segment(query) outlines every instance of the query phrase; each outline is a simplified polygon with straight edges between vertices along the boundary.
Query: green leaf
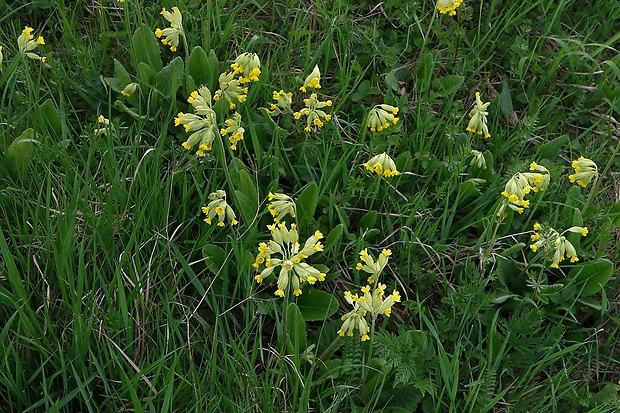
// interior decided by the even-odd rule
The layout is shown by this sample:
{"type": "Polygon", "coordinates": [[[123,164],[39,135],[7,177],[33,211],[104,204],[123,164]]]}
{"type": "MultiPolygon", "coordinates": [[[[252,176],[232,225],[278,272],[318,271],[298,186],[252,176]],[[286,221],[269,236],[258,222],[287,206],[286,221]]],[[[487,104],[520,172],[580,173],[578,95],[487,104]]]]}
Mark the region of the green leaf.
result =
{"type": "Polygon", "coordinates": [[[116,78],[119,80],[121,89],[115,91],[119,92],[126,86],[132,82],[131,78],[129,74],[120,62],[116,59],[114,59],[114,65],[116,78]]]}
{"type": "Polygon", "coordinates": [[[181,57],[175,57],[169,64],[156,74],[153,80],[157,91],[167,99],[173,100],[181,83],[184,73],[184,65],[181,57]]]}
{"type": "Polygon", "coordinates": [[[217,58],[213,50],[211,50],[209,56],[199,45],[192,50],[188,60],[188,70],[189,74],[194,80],[197,86],[200,85],[204,85],[210,89],[214,87],[218,77],[218,68],[219,66],[217,58]]]}
{"type": "Polygon", "coordinates": [[[343,224],[339,224],[333,228],[329,233],[326,238],[325,243],[325,250],[330,250],[341,240],[344,230],[344,226],[343,224]]]}
{"type": "Polygon", "coordinates": [[[365,214],[360,220],[359,222],[359,226],[361,229],[365,229],[374,227],[378,215],[375,210],[371,210],[365,214]]]}
{"type": "Polygon", "coordinates": [[[567,277],[575,283],[580,296],[589,296],[599,292],[612,276],[614,267],[611,261],[604,259],[598,259],[596,260],[579,264],[572,268],[567,277]]]}
{"type": "Polygon", "coordinates": [[[226,251],[220,247],[212,244],[206,244],[202,250],[203,257],[205,258],[205,262],[210,271],[215,274],[219,274],[225,267],[227,263],[226,261],[227,255],[226,251]]]}
{"type": "Polygon", "coordinates": [[[238,174],[239,180],[239,188],[236,192],[240,205],[238,205],[240,214],[244,222],[249,225],[253,220],[256,215],[258,208],[258,193],[254,182],[248,172],[244,169],[240,169],[238,174]]]}
{"type": "Polygon", "coordinates": [[[525,243],[520,242],[508,248],[501,253],[501,256],[506,257],[507,257],[514,253],[522,250],[526,245],[525,243]]]}
{"type": "Polygon", "coordinates": [[[62,123],[57,109],[51,99],[47,99],[44,103],[40,105],[37,113],[36,122],[38,132],[46,132],[57,137],[62,137],[62,123]]]}
{"type": "Polygon", "coordinates": [[[418,65],[416,69],[417,78],[419,83],[418,88],[422,90],[428,89],[434,68],[433,56],[429,53],[427,53],[419,60],[418,65]]]}
{"type": "Polygon", "coordinates": [[[311,222],[314,218],[314,213],[318,203],[318,199],[319,189],[315,182],[311,182],[302,192],[299,197],[296,203],[298,219],[299,219],[300,227],[303,228],[307,224],[311,222]]]}
{"type": "Polygon", "coordinates": [[[550,142],[545,143],[539,146],[537,152],[543,159],[551,159],[557,156],[563,146],[567,143],[569,138],[568,135],[563,135],[555,139],[550,142]]]}
{"type": "Polygon", "coordinates": [[[507,118],[512,115],[514,111],[510,92],[508,83],[505,79],[502,83],[502,90],[500,94],[500,106],[502,114],[507,118]]]}
{"type": "Polygon", "coordinates": [[[143,62],[138,64],[137,71],[137,78],[139,83],[143,86],[152,86],[153,81],[154,73],[150,66],[143,62]]]}
{"type": "Polygon", "coordinates": [[[439,96],[444,97],[452,95],[456,93],[463,83],[464,77],[457,75],[450,75],[444,77],[433,79],[433,89],[436,95],[439,96]]]}
{"type": "Polygon", "coordinates": [[[323,291],[314,289],[311,289],[307,292],[305,292],[297,298],[297,304],[305,321],[318,321],[325,320],[332,315],[338,310],[338,302],[333,295],[323,291]]]}
{"type": "Polygon", "coordinates": [[[161,71],[163,66],[160,53],[161,53],[159,43],[153,32],[145,24],[135,31],[132,37],[132,67],[138,67],[139,63],[145,63],[155,72],[161,71]]]}
{"type": "Polygon", "coordinates": [[[19,137],[15,139],[7,149],[7,153],[15,165],[18,171],[23,172],[27,169],[31,162],[34,152],[34,144],[40,142],[36,140],[36,134],[33,128],[28,128],[19,137]]]}
{"type": "Polygon", "coordinates": [[[301,354],[307,345],[306,325],[304,319],[300,310],[295,303],[289,303],[287,310],[287,324],[286,328],[289,341],[291,347],[290,351],[294,354],[301,354]]]}

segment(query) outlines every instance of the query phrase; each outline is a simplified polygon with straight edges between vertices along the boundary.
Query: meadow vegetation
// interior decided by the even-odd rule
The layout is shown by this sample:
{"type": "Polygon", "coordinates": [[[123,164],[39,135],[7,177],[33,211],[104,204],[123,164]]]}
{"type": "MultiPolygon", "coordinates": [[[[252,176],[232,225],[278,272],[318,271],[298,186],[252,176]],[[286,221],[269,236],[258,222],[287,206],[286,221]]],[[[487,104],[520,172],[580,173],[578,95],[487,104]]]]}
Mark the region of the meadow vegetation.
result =
{"type": "Polygon", "coordinates": [[[620,102],[620,11],[614,1],[389,0],[379,3],[352,1],[100,0],[38,0],[5,5],[0,24],[0,410],[15,412],[597,412],[620,411],[620,296],[618,289],[620,102]]]}

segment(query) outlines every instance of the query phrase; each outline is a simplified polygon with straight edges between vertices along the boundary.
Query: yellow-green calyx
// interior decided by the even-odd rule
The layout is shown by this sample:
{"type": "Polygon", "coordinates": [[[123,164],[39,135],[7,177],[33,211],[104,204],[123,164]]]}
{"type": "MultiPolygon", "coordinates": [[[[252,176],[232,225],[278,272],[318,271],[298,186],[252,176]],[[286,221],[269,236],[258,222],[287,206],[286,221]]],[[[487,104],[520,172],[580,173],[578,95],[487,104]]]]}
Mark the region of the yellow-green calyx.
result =
{"type": "Polygon", "coordinates": [[[235,213],[227,202],[226,199],[226,192],[223,190],[217,190],[209,195],[208,198],[210,201],[206,207],[202,207],[202,212],[207,215],[204,220],[208,225],[212,224],[214,218],[217,218],[218,222],[218,226],[225,226],[224,221],[225,217],[229,221],[231,226],[238,224],[235,213]]]}
{"type": "Polygon", "coordinates": [[[253,278],[260,284],[273,274],[278,267],[279,271],[277,278],[277,289],[274,295],[282,297],[291,293],[296,296],[302,294],[301,286],[305,283],[312,285],[319,281],[325,281],[326,274],[302,261],[315,253],[323,250],[323,246],[320,241],[324,235],[318,230],[310,237],[306,241],[303,247],[300,246],[296,225],[292,224],[288,230],[285,221],[277,224],[267,225],[273,239],[259,244],[259,251],[253,266],[259,270],[264,266],[261,272],[253,278]]]}

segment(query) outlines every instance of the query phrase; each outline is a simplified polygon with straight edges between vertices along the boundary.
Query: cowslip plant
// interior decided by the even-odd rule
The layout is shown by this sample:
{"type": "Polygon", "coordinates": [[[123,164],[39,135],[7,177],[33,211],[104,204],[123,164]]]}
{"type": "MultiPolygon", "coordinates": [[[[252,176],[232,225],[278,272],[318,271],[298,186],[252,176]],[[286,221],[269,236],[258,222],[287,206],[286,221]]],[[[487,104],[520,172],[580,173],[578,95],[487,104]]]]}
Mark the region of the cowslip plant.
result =
{"type": "Polygon", "coordinates": [[[574,173],[569,175],[569,179],[571,183],[576,183],[580,186],[585,187],[598,177],[598,168],[596,164],[592,160],[585,158],[582,156],[577,159],[578,160],[573,160],[571,165],[574,170],[574,173]]]}
{"type": "Polygon", "coordinates": [[[531,235],[531,242],[530,247],[533,252],[541,252],[551,263],[550,268],[559,268],[559,264],[565,259],[569,259],[572,264],[579,261],[576,250],[570,241],[566,239],[565,235],[567,232],[580,234],[585,237],[588,233],[588,227],[573,226],[560,233],[547,224],[534,223],[534,234],[531,235]]]}
{"type": "Polygon", "coordinates": [[[475,133],[482,136],[487,139],[491,136],[487,124],[487,118],[488,114],[487,109],[490,104],[490,102],[483,103],[480,97],[480,92],[475,92],[475,101],[474,105],[469,114],[470,120],[466,129],[469,133],[475,133]]]}
{"type": "Polygon", "coordinates": [[[18,48],[20,53],[24,56],[34,60],[38,60],[45,64],[46,58],[44,55],[43,57],[33,52],[39,45],[43,45],[45,44],[43,36],[38,36],[35,41],[33,33],[34,28],[27,26],[25,26],[17,40],[18,48]]]}
{"type": "Polygon", "coordinates": [[[236,215],[231,207],[226,200],[226,192],[223,190],[217,190],[209,195],[208,198],[210,201],[208,205],[202,208],[202,212],[207,215],[204,221],[208,224],[212,224],[212,220],[217,217],[218,221],[218,226],[225,226],[224,221],[225,217],[229,221],[231,226],[237,225],[238,223],[236,215]]]}
{"type": "Polygon", "coordinates": [[[496,215],[501,218],[504,214],[507,207],[521,214],[530,206],[530,201],[524,197],[532,192],[544,191],[548,187],[550,180],[549,170],[542,165],[538,165],[535,161],[530,164],[530,172],[517,172],[507,182],[504,190],[501,194],[503,197],[502,202],[496,215]]]}
{"type": "Polygon", "coordinates": [[[297,216],[296,205],[292,198],[285,194],[277,193],[276,194],[269,192],[268,197],[270,202],[267,206],[268,210],[273,217],[275,223],[279,223],[286,215],[290,215],[294,220],[297,216]]]}
{"type": "Polygon", "coordinates": [[[373,156],[369,161],[363,164],[366,169],[381,176],[390,177],[399,175],[400,173],[397,169],[394,160],[388,155],[385,153],[373,156]]]}
{"type": "Polygon", "coordinates": [[[347,291],[343,294],[346,302],[353,306],[353,309],[341,317],[343,323],[337,334],[341,336],[348,335],[350,338],[356,328],[359,332],[361,341],[365,341],[370,339],[369,332],[372,333],[376,320],[379,315],[390,316],[392,307],[395,303],[400,302],[400,296],[399,292],[395,290],[385,298],[386,285],[379,282],[379,277],[388,262],[388,257],[392,255],[392,251],[384,248],[376,261],[365,249],[360,252],[360,261],[355,268],[369,274],[368,283],[373,285],[367,285],[361,288],[362,296],[347,291]],[[370,316],[370,327],[366,318],[370,316]]]}
{"type": "Polygon", "coordinates": [[[392,125],[394,125],[398,122],[399,118],[395,116],[399,113],[399,108],[397,107],[385,104],[380,104],[373,107],[370,111],[367,118],[367,127],[373,132],[380,132],[388,128],[392,125]]]}
{"type": "Polygon", "coordinates": [[[451,16],[455,15],[458,8],[462,3],[462,0],[438,0],[436,4],[437,10],[442,14],[447,14],[451,16]]]}
{"type": "Polygon", "coordinates": [[[162,8],[160,14],[170,23],[170,27],[164,29],[156,28],[155,32],[155,36],[161,39],[162,44],[169,46],[172,52],[176,52],[179,45],[179,37],[185,37],[182,21],[182,16],[178,8],[179,7],[172,7],[172,12],[167,11],[166,8],[162,8]]]}
{"type": "Polygon", "coordinates": [[[290,294],[297,296],[302,294],[301,286],[305,283],[312,285],[319,281],[325,281],[326,274],[302,261],[315,253],[323,250],[323,245],[320,241],[323,237],[322,233],[318,230],[306,240],[302,248],[299,242],[299,235],[295,224],[291,224],[289,229],[284,221],[277,224],[268,225],[272,239],[265,243],[260,243],[255,261],[253,265],[256,269],[260,269],[264,264],[264,268],[254,279],[260,284],[271,275],[277,268],[281,268],[277,278],[277,288],[275,295],[279,297],[284,297],[290,294]]]}

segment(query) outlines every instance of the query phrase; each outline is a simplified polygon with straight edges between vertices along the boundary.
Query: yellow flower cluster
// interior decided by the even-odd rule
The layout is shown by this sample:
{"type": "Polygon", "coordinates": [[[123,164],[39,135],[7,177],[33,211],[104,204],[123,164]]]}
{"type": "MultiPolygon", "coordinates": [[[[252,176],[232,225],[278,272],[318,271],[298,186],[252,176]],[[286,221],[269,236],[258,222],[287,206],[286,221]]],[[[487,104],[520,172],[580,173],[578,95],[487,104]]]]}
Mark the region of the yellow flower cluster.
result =
{"type": "Polygon", "coordinates": [[[22,30],[22,34],[17,38],[18,48],[20,53],[25,56],[29,58],[34,60],[38,60],[45,64],[46,60],[46,57],[42,57],[32,51],[40,45],[45,45],[44,38],[39,35],[35,41],[34,36],[32,33],[34,29],[32,27],[24,26],[26,27],[22,30]]]}
{"type": "Polygon", "coordinates": [[[394,124],[398,122],[399,118],[394,116],[399,113],[399,109],[400,108],[385,104],[380,104],[373,107],[370,111],[368,115],[367,126],[372,132],[380,132],[394,124]]]}
{"type": "Polygon", "coordinates": [[[331,120],[331,115],[326,113],[321,109],[332,106],[332,100],[322,101],[318,100],[316,93],[312,93],[310,98],[304,99],[304,101],[306,108],[294,113],[294,118],[299,119],[303,116],[307,116],[307,126],[303,129],[309,132],[313,126],[320,127],[324,126],[323,120],[327,121],[331,120]]]}
{"type": "Polygon", "coordinates": [[[274,218],[274,223],[279,223],[283,217],[285,217],[288,213],[292,218],[296,218],[296,205],[292,198],[287,195],[278,193],[274,194],[270,192],[268,196],[270,202],[267,206],[268,210],[274,218]]]}
{"type": "Polygon", "coordinates": [[[470,120],[466,130],[472,133],[476,133],[485,137],[483,138],[488,138],[491,136],[488,129],[487,122],[487,118],[488,114],[487,109],[490,103],[490,102],[482,103],[480,96],[480,92],[476,92],[475,95],[476,101],[472,109],[469,114],[470,120]]]}
{"type": "Polygon", "coordinates": [[[247,99],[248,87],[241,87],[240,79],[235,77],[236,75],[234,71],[230,72],[224,72],[219,77],[219,83],[220,89],[215,92],[214,98],[213,96],[214,101],[219,101],[222,97],[228,103],[231,110],[236,108],[236,104],[244,102],[247,99]]]}
{"type": "Polygon", "coordinates": [[[217,217],[218,221],[218,226],[225,226],[224,222],[225,216],[229,221],[231,226],[238,224],[235,213],[227,202],[226,199],[226,192],[223,190],[218,190],[207,196],[211,200],[208,205],[202,208],[202,212],[207,215],[204,221],[211,226],[213,218],[217,217]]]}
{"type": "Polygon", "coordinates": [[[299,88],[302,92],[306,92],[308,88],[321,89],[320,80],[321,75],[317,64],[315,66],[312,72],[306,78],[303,85],[299,88]]]}
{"type": "Polygon", "coordinates": [[[592,160],[585,158],[582,156],[575,160],[572,161],[572,167],[576,173],[569,175],[569,179],[571,183],[576,183],[581,186],[585,187],[594,179],[598,176],[598,169],[596,164],[592,160]]]}
{"type": "Polygon", "coordinates": [[[436,7],[439,12],[443,14],[448,14],[452,16],[456,14],[456,9],[462,4],[462,0],[438,0],[436,4],[436,7]]]}
{"type": "Polygon", "coordinates": [[[94,129],[93,133],[99,136],[104,135],[108,136],[108,131],[110,130],[111,126],[111,122],[102,115],[99,115],[98,120],[98,124],[99,122],[102,126],[100,128],[94,129]]]}
{"type": "Polygon", "coordinates": [[[204,156],[204,152],[212,149],[213,142],[218,133],[216,115],[211,106],[211,94],[208,88],[201,86],[198,90],[191,93],[188,102],[194,107],[194,113],[190,114],[179,113],[175,119],[175,126],[183,125],[186,133],[193,132],[182,145],[185,149],[189,150],[198,143],[199,148],[195,155],[204,156]]]}
{"type": "Polygon", "coordinates": [[[531,192],[543,191],[548,187],[550,179],[549,170],[533,161],[530,165],[530,172],[519,172],[513,175],[506,185],[504,190],[501,194],[505,198],[497,214],[498,218],[502,216],[507,206],[520,214],[524,212],[524,209],[530,207],[530,201],[525,199],[525,196],[531,192]]]}
{"type": "Polygon", "coordinates": [[[161,39],[161,41],[164,45],[169,46],[171,51],[173,52],[177,51],[179,44],[179,36],[185,36],[182,23],[182,16],[178,8],[179,7],[172,7],[172,12],[167,11],[166,8],[162,8],[161,15],[170,23],[170,27],[164,29],[156,28],[155,33],[156,37],[161,39]]]}
{"type": "Polygon", "coordinates": [[[565,238],[564,234],[567,232],[576,233],[586,236],[589,232],[587,227],[574,226],[566,230],[560,234],[554,229],[547,225],[541,225],[535,222],[534,227],[534,234],[531,235],[531,242],[530,247],[533,252],[537,252],[543,250],[548,259],[552,262],[550,266],[553,268],[559,268],[560,263],[567,258],[573,263],[578,261],[577,253],[572,243],[565,238]]]}
{"type": "Polygon", "coordinates": [[[294,112],[291,108],[292,102],[292,92],[286,92],[283,90],[278,91],[273,91],[273,99],[277,102],[271,104],[268,113],[275,116],[282,114],[290,114],[294,112]]]}
{"type": "Polygon", "coordinates": [[[300,246],[296,225],[292,224],[288,230],[285,221],[267,226],[271,233],[272,239],[267,242],[259,243],[258,254],[253,265],[257,269],[264,265],[266,267],[254,279],[260,284],[266,279],[271,276],[275,269],[280,268],[279,274],[277,278],[277,288],[275,295],[279,297],[283,297],[291,292],[296,296],[302,295],[301,284],[306,283],[313,285],[318,281],[325,281],[326,274],[302,261],[314,254],[323,250],[323,245],[320,241],[324,235],[318,230],[307,239],[303,247],[300,246]]]}
{"type": "Polygon", "coordinates": [[[241,75],[238,80],[241,84],[259,80],[260,70],[260,60],[258,56],[254,53],[249,53],[245,52],[238,56],[235,61],[231,66],[235,75],[239,74],[241,75]]]}
{"type": "Polygon", "coordinates": [[[369,314],[373,322],[381,314],[388,317],[391,315],[392,306],[396,303],[402,301],[399,292],[395,290],[391,294],[386,297],[385,293],[386,285],[378,282],[378,277],[388,262],[388,257],[392,255],[391,251],[387,249],[382,250],[376,262],[366,249],[360,251],[360,260],[362,261],[357,264],[356,269],[369,273],[368,283],[374,286],[367,285],[360,290],[364,295],[352,294],[349,290],[344,293],[345,301],[354,307],[353,309],[341,317],[343,324],[337,333],[341,336],[346,335],[352,337],[356,328],[359,332],[361,341],[365,341],[370,339],[369,334],[370,330],[366,316],[369,314]]]}
{"type": "Polygon", "coordinates": [[[396,167],[395,163],[392,158],[385,153],[373,156],[369,161],[362,165],[368,170],[382,176],[389,177],[396,176],[400,174],[396,167]]]}
{"type": "Polygon", "coordinates": [[[225,121],[226,128],[222,128],[220,131],[220,135],[224,136],[228,135],[228,139],[231,144],[230,148],[233,150],[237,150],[237,142],[244,139],[244,135],[245,129],[241,125],[241,115],[235,111],[232,118],[225,121]]]}

